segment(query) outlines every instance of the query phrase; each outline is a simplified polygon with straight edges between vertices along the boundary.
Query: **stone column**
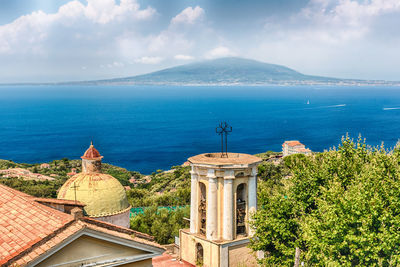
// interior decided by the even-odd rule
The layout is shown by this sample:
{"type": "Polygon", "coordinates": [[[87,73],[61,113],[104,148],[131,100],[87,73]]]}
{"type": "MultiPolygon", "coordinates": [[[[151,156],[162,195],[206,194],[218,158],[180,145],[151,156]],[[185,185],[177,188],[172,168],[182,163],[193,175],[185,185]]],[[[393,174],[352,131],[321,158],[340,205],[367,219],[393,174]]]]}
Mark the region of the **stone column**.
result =
{"type": "MultiPolygon", "coordinates": [[[[257,206],[257,167],[253,167],[252,170],[251,176],[249,177],[248,184],[248,205],[249,215],[249,219],[251,219],[251,216],[256,212],[257,206]]],[[[254,235],[254,231],[249,227],[249,235],[252,236],[254,235]]]]}
{"type": "Polygon", "coordinates": [[[206,235],[207,239],[212,240],[217,240],[218,238],[217,225],[218,227],[217,211],[218,207],[217,202],[217,179],[215,175],[215,170],[213,169],[208,169],[208,175],[207,173],[208,180],[208,184],[207,207],[207,212],[206,231],[206,235]]]}
{"type": "Polygon", "coordinates": [[[225,171],[224,180],[224,188],[223,195],[224,193],[223,204],[223,239],[226,240],[233,240],[233,227],[234,223],[233,218],[233,211],[234,207],[233,196],[233,179],[235,178],[233,170],[227,170],[225,171]]]}
{"type": "Polygon", "coordinates": [[[190,233],[197,233],[198,231],[198,174],[194,171],[194,167],[192,167],[191,174],[191,192],[190,221],[190,233]]]}

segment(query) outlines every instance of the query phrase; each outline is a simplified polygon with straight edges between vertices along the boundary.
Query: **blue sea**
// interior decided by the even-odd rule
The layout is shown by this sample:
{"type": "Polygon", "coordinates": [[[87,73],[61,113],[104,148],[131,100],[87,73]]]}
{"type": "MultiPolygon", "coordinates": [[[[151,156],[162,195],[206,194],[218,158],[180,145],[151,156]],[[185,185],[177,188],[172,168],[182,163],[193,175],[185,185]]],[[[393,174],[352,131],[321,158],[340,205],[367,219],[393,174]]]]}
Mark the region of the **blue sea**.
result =
{"type": "Polygon", "coordinates": [[[222,121],[226,121],[234,128],[228,139],[228,151],[239,152],[254,154],[269,150],[280,151],[284,140],[298,139],[313,151],[322,151],[339,144],[342,136],[347,133],[355,139],[360,133],[371,146],[380,145],[383,141],[386,147],[393,147],[400,137],[400,87],[328,87],[309,86],[287,87],[202,87],[142,86],[47,86],[0,86],[0,158],[29,163],[46,162],[62,158],[79,159],[93,139],[95,146],[104,157],[104,162],[147,174],[160,169],[167,170],[172,166],[182,164],[189,157],[200,153],[220,151],[220,138],[215,132],[215,127],[222,121]]]}

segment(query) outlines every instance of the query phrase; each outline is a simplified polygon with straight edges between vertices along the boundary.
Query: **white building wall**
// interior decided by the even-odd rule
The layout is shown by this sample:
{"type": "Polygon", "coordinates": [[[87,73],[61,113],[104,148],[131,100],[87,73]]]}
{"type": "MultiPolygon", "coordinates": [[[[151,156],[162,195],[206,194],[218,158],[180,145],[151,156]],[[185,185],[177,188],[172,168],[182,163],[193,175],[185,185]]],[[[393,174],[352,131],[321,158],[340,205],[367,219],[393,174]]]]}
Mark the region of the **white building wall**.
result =
{"type": "Polygon", "coordinates": [[[127,228],[130,228],[130,211],[128,208],[128,210],[122,213],[110,216],[98,217],[93,217],[93,219],[95,219],[113,224],[119,226],[127,228]]]}

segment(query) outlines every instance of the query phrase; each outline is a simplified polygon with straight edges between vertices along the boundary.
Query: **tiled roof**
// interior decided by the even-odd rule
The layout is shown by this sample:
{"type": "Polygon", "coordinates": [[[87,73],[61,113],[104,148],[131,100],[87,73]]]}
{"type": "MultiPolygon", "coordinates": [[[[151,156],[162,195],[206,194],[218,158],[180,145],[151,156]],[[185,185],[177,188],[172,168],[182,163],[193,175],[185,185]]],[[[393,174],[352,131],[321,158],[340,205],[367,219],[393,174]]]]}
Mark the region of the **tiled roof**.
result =
{"type": "Polygon", "coordinates": [[[153,267],[194,267],[196,266],[189,263],[177,260],[176,257],[174,257],[166,252],[161,255],[154,258],[152,260],[153,267]]]}
{"type": "Polygon", "coordinates": [[[86,217],[75,220],[73,216],[59,211],[36,202],[36,198],[0,184],[0,265],[8,266],[15,263],[22,266],[27,264],[34,260],[45,252],[61,243],[67,238],[86,228],[134,241],[159,248],[163,248],[155,242],[152,236],[129,229],[86,217]]]}
{"type": "Polygon", "coordinates": [[[35,201],[41,203],[50,203],[64,205],[82,206],[82,207],[86,205],[78,201],[70,200],[61,199],[45,198],[34,198],[35,201]]]}
{"type": "Polygon", "coordinates": [[[102,157],[97,149],[94,148],[93,143],[91,143],[90,147],[86,150],[84,154],[81,158],[84,159],[101,159],[102,157]]]}
{"type": "Polygon", "coordinates": [[[84,223],[80,221],[71,221],[73,222],[66,227],[62,228],[53,235],[46,239],[45,242],[40,242],[20,254],[21,256],[10,262],[10,264],[15,263],[22,266],[27,264],[41,255],[54,247],[59,244],[67,238],[81,230],[85,227],[84,223]]]}
{"type": "Polygon", "coordinates": [[[164,249],[163,247],[154,241],[154,237],[147,234],[143,233],[130,229],[119,226],[87,217],[82,218],[82,220],[86,225],[89,228],[124,238],[136,241],[145,244],[164,249]]]}
{"type": "Polygon", "coordinates": [[[61,228],[74,220],[72,216],[35,202],[33,197],[0,184],[0,265],[5,263],[12,259],[61,228]]]}
{"type": "Polygon", "coordinates": [[[296,140],[294,141],[284,141],[286,142],[283,144],[287,144],[289,146],[293,147],[294,146],[303,145],[303,144],[296,140]]]}

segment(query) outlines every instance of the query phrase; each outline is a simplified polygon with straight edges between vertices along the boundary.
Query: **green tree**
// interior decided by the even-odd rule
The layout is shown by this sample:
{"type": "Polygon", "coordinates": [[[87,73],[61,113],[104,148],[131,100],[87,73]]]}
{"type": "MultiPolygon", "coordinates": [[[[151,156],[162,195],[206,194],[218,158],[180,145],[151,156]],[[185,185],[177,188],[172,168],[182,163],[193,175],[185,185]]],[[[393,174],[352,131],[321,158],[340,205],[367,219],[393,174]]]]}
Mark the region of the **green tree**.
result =
{"type": "Polygon", "coordinates": [[[190,207],[179,208],[174,211],[168,210],[164,208],[158,208],[157,206],[153,206],[145,209],[143,214],[139,214],[131,218],[131,228],[138,231],[149,234],[155,237],[156,242],[163,244],[169,244],[174,242],[174,237],[179,235],[179,229],[187,228],[189,224],[183,217],[189,217],[190,211],[190,207]]]}
{"type": "Polygon", "coordinates": [[[361,138],[356,143],[346,135],[339,148],[310,156],[297,155],[285,157],[285,164],[290,170],[291,178],[275,183],[275,190],[262,186],[259,195],[259,210],[254,217],[253,225],[256,229],[256,235],[252,242],[252,249],[266,251],[266,257],[261,262],[266,265],[275,265],[286,266],[293,265],[296,247],[301,248],[301,260],[310,266],[367,266],[371,265],[388,266],[399,265],[400,225],[400,154],[397,148],[389,153],[383,148],[369,148],[361,138]]]}

